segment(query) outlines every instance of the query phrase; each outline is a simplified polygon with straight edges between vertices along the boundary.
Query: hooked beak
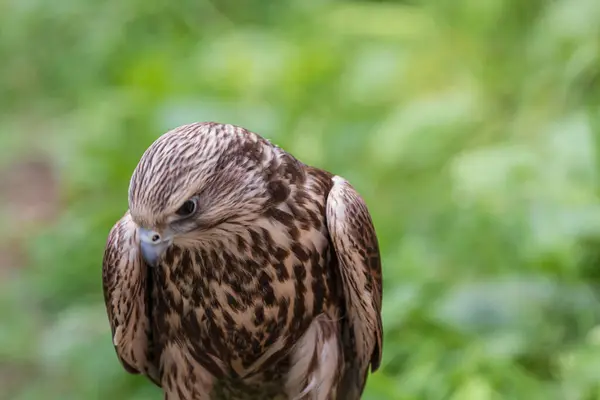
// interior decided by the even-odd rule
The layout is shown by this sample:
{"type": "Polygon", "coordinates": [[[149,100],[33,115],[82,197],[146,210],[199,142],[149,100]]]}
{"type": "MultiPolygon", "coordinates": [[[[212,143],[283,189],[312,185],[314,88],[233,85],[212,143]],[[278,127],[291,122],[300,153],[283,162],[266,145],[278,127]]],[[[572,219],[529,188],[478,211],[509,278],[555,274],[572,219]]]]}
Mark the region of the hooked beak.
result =
{"type": "Polygon", "coordinates": [[[147,264],[152,267],[156,267],[159,263],[163,255],[172,243],[172,236],[163,234],[163,236],[157,232],[141,228],[139,228],[140,245],[140,249],[142,257],[147,264]]]}

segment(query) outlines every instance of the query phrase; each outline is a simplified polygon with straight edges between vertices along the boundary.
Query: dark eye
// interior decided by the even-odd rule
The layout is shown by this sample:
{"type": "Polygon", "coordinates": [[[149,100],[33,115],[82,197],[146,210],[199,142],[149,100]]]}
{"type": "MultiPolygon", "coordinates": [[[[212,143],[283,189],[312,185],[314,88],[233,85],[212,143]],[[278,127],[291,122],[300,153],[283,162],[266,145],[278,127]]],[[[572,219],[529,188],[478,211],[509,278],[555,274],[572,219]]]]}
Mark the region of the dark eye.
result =
{"type": "Polygon", "coordinates": [[[191,215],[196,211],[197,205],[196,201],[194,199],[190,199],[185,202],[176,212],[177,215],[181,217],[186,217],[191,215]]]}

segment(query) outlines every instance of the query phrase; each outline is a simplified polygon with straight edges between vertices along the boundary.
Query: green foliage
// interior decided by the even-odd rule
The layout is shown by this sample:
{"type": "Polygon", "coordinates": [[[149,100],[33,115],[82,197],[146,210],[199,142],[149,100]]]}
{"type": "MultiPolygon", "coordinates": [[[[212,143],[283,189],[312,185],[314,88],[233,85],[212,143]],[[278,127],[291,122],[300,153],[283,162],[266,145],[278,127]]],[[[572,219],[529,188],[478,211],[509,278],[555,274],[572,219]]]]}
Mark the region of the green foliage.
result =
{"type": "Polygon", "coordinates": [[[384,357],[381,369],[369,378],[365,399],[555,399],[584,400],[600,398],[600,316],[599,309],[600,209],[597,202],[600,119],[600,3],[596,0],[495,0],[326,2],[301,0],[277,2],[140,1],[7,1],[0,4],[0,89],[0,168],[34,151],[49,156],[60,175],[60,214],[54,223],[26,229],[4,229],[2,234],[27,237],[25,266],[3,282],[0,292],[0,399],[160,399],[160,392],[143,378],[126,374],[115,357],[102,302],[100,264],[108,229],[126,211],[128,178],[145,148],[164,131],[183,123],[206,120],[234,123],[259,132],[303,160],[344,176],[360,190],[370,207],[380,239],[384,270],[384,357]]]}

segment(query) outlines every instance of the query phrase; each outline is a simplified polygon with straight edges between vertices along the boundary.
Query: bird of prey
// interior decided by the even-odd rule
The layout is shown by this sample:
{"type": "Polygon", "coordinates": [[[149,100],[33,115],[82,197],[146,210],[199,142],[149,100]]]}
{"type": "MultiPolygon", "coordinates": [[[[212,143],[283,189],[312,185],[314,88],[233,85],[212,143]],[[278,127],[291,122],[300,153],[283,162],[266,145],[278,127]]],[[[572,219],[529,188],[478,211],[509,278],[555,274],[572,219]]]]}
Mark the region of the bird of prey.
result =
{"type": "Polygon", "coordinates": [[[361,398],[368,374],[379,368],[382,352],[382,278],[379,245],[371,217],[363,199],[350,183],[341,177],[303,163],[284,150],[255,133],[235,125],[203,121],[177,127],[160,136],[143,154],[131,177],[128,195],[128,210],[109,232],[103,260],[102,275],[105,303],[116,353],[126,372],[144,375],[161,388],[166,400],[225,399],[277,399],[352,400],[361,398]]]}

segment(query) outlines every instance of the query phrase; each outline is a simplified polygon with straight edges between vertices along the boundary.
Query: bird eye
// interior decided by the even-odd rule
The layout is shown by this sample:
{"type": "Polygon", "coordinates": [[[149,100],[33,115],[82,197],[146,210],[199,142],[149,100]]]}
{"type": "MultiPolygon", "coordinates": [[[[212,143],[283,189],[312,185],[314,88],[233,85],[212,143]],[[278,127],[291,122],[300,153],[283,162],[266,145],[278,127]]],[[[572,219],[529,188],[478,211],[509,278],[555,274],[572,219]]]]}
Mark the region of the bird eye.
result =
{"type": "Polygon", "coordinates": [[[189,216],[195,212],[197,207],[197,203],[194,199],[190,199],[183,203],[183,204],[176,212],[177,215],[181,217],[185,217],[189,216]]]}

